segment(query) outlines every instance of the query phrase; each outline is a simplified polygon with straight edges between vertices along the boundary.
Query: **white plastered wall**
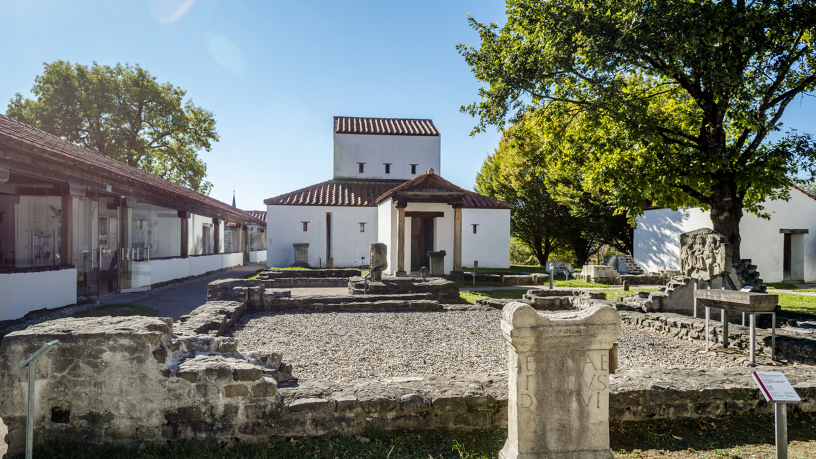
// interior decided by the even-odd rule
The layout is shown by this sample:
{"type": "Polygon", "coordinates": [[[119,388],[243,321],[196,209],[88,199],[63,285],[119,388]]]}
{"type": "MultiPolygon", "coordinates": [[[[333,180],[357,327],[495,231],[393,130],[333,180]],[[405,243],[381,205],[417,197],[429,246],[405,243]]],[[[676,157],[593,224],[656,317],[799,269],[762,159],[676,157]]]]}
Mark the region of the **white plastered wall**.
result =
{"type": "Polygon", "coordinates": [[[474,260],[479,262],[479,267],[490,268],[510,268],[510,225],[511,213],[510,209],[490,209],[464,208],[462,214],[462,267],[472,267],[474,260]],[[477,224],[477,233],[473,233],[473,224],[477,224]]]}
{"type": "MultiPolygon", "coordinates": [[[[808,229],[809,233],[793,239],[792,264],[798,262],[797,257],[804,257],[804,281],[809,282],[816,281],[816,201],[797,189],[792,189],[790,201],[766,201],[765,210],[772,215],[768,221],[747,213],[743,216],[740,227],[741,240],[741,257],[753,260],[764,282],[781,282],[783,278],[783,252],[784,236],[779,229],[808,229]]],[[[655,271],[663,269],[679,269],[679,235],[700,228],[712,228],[709,213],[696,209],[683,210],[659,209],[647,210],[638,219],[634,237],[634,257],[637,264],[646,271],[655,271]]]]}
{"type": "Polygon", "coordinates": [[[38,272],[0,274],[0,320],[9,320],[21,318],[29,312],[44,308],[55,308],[77,303],[77,269],[71,268],[38,272]]]}
{"type": "Polygon", "coordinates": [[[308,243],[309,264],[313,266],[326,265],[326,213],[332,213],[332,255],[335,267],[360,267],[361,257],[365,257],[365,263],[369,264],[370,244],[377,242],[377,207],[349,206],[308,206],[268,205],[267,210],[267,228],[266,232],[267,254],[267,267],[287,267],[294,263],[294,243],[308,243]],[[302,221],[309,221],[307,232],[302,230],[302,221]],[[360,223],[366,223],[364,232],[360,232],[360,223]]]}
{"type": "Polygon", "coordinates": [[[364,134],[340,134],[334,133],[334,178],[341,178],[410,180],[432,167],[436,174],[440,174],[441,156],[441,136],[372,135],[364,134]],[[363,173],[359,173],[358,163],[365,163],[363,173]],[[416,174],[411,174],[411,164],[417,164],[416,174]],[[385,173],[385,163],[390,163],[390,174],[385,173]]]}

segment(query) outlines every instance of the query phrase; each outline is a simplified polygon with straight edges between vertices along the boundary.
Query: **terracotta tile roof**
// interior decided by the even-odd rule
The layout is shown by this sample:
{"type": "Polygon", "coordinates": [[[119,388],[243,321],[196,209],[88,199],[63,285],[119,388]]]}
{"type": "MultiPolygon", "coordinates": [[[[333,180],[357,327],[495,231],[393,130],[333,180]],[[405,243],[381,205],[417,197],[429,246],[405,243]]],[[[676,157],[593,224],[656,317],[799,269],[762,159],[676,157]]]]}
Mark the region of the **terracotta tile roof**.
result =
{"type": "MultiPolygon", "coordinates": [[[[379,198],[385,195],[390,191],[414,181],[407,182],[399,181],[380,181],[368,180],[364,181],[336,180],[330,180],[275,197],[264,200],[266,205],[303,205],[326,206],[376,206],[379,198]]],[[[456,187],[457,189],[465,192],[464,203],[464,208],[494,208],[511,209],[511,205],[498,200],[456,187]]]]}
{"type": "Polygon", "coordinates": [[[499,208],[512,209],[512,205],[499,200],[470,191],[457,186],[434,173],[433,169],[429,169],[415,178],[389,190],[377,198],[375,202],[379,203],[392,196],[399,191],[404,190],[433,192],[438,191],[444,192],[449,191],[465,193],[464,200],[464,208],[499,208]]]}
{"type": "Polygon", "coordinates": [[[345,134],[364,134],[397,135],[434,136],[438,136],[441,134],[430,119],[371,118],[334,116],[334,132],[345,134]]]}
{"type": "Polygon", "coordinates": [[[264,211],[256,210],[251,210],[247,211],[243,211],[255,218],[264,222],[268,221],[267,220],[267,213],[264,209],[264,211]]]}
{"type": "Polygon", "coordinates": [[[177,199],[192,201],[198,204],[216,209],[237,219],[255,223],[264,223],[243,211],[208,196],[196,192],[120,162],[74,144],[58,137],[2,115],[0,115],[0,144],[19,149],[29,154],[68,163],[85,168],[92,172],[111,177],[134,186],[152,190],[177,199]]]}

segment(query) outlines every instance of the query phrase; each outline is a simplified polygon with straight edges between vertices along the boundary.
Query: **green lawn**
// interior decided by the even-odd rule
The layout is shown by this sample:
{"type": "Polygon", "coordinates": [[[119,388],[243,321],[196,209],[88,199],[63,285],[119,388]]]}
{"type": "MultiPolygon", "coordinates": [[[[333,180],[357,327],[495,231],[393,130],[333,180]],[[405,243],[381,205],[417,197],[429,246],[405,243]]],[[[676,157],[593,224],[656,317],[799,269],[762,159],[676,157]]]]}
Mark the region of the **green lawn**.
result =
{"type": "Polygon", "coordinates": [[[112,303],[91,308],[71,315],[71,317],[80,318],[110,316],[114,317],[139,316],[155,317],[158,315],[157,311],[151,308],[131,303],[112,303]]]}
{"type": "MultiPolygon", "coordinates": [[[[511,265],[510,269],[506,268],[501,268],[479,267],[478,271],[493,271],[497,272],[500,271],[509,273],[519,272],[536,273],[547,274],[546,267],[542,266],[524,265],[511,265]]],[[[470,272],[474,269],[471,267],[464,267],[461,269],[465,272],[470,272]]]]}
{"type": "Polygon", "coordinates": [[[478,291],[460,291],[460,297],[464,303],[475,304],[480,299],[490,298],[495,299],[521,299],[527,291],[526,289],[496,289],[498,290],[478,291]]]}
{"type": "Polygon", "coordinates": [[[816,296],[800,295],[793,293],[779,293],[779,303],[783,311],[816,315],[816,296]]]}
{"type": "MultiPolygon", "coordinates": [[[[766,288],[771,289],[786,289],[793,290],[798,288],[795,284],[783,283],[765,283],[763,284],[766,288]]],[[[811,290],[801,290],[804,291],[813,291],[811,290]]]]}
{"type": "MultiPolygon", "coordinates": [[[[495,459],[507,438],[506,429],[494,429],[470,432],[452,431],[413,431],[385,432],[368,429],[363,435],[355,436],[346,435],[311,438],[306,437],[292,438],[279,442],[248,445],[240,444],[228,447],[207,448],[196,443],[187,443],[170,446],[155,446],[148,443],[142,445],[143,449],[129,449],[124,446],[113,444],[95,446],[54,442],[37,445],[34,450],[34,457],[47,457],[53,459],[123,459],[132,458],[177,459],[209,458],[222,459],[337,459],[341,458],[356,459],[370,458],[385,459],[495,459]]],[[[724,419],[655,420],[640,422],[610,422],[610,445],[617,459],[636,457],[672,459],[773,457],[774,429],[773,415],[751,415],[735,415],[724,419]]],[[[791,457],[813,457],[816,452],[816,415],[794,411],[788,417],[788,435],[791,457]]]]}

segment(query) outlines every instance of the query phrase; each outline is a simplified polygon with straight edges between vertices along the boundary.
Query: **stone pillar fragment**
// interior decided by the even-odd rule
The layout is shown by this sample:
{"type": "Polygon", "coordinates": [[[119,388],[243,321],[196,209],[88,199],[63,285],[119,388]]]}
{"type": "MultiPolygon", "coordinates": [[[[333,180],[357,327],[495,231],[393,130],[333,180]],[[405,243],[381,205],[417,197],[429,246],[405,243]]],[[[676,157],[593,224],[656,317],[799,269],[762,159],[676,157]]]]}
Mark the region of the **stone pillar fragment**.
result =
{"type": "Polygon", "coordinates": [[[509,342],[508,439],[499,455],[500,459],[613,459],[609,439],[609,387],[610,351],[621,332],[620,317],[613,306],[595,306],[583,310],[553,313],[539,313],[527,304],[515,302],[505,306],[502,312],[501,328],[503,337],[509,342]]]}
{"type": "Polygon", "coordinates": [[[370,267],[372,280],[378,282],[382,281],[382,272],[388,267],[387,258],[387,246],[383,243],[372,243],[370,251],[370,267]]]}

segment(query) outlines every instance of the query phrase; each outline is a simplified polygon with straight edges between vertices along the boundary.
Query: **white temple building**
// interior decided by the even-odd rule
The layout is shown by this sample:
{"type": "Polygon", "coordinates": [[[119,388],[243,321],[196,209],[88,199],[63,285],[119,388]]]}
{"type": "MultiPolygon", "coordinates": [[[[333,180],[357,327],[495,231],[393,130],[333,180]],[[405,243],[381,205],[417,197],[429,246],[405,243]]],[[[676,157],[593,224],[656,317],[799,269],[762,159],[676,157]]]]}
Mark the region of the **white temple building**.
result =
{"type": "Polygon", "coordinates": [[[510,204],[460,188],[440,176],[441,150],[440,133],[431,120],[334,117],[334,175],[333,179],[265,200],[267,207],[267,266],[291,266],[295,262],[293,244],[308,244],[308,263],[312,266],[326,266],[331,257],[335,267],[367,266],[371,243],[382,242],[388,246],[388,274],[405,275],[418,272],[421,266],[429,266],[428,251],[445,251],[444,265],[446,274],[478,261],[479,267],[508,268],[510,264],[510,204]]]}

